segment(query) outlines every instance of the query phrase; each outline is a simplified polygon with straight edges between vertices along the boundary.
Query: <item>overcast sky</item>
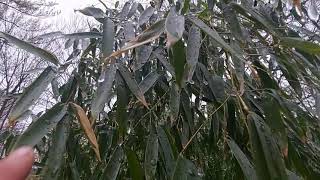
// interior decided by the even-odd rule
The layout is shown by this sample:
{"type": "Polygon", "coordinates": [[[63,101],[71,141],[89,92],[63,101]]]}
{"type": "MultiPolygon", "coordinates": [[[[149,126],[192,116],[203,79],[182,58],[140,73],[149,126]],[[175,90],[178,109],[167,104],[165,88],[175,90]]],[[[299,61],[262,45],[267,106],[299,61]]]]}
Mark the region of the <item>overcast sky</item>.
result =
{"type": "MultiPolygon", "coordinates": [[[[59,4],[57,8],[57,9],[61,10],[61,14],[64,15],[68,14],[73,13],[74,9],[78,9],[83,8],[85,7],[94,5],[95,6],[101,6],[101,3],[97,0],[57,0],[55,1],[59,4]]],[[[113,5],[115,4],[113,3],[117,1],[116,0],[103,0],[108,6],[113,5]]]]}

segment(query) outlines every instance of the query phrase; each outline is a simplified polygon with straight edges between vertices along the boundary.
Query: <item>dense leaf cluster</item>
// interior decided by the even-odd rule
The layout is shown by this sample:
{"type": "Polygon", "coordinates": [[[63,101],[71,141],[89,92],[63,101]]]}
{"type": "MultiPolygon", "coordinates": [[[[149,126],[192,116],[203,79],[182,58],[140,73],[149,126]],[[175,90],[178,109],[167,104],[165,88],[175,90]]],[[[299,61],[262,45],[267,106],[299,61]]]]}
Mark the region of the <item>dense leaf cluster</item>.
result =
{"type": "Polygon", "coordinates": [[[77,67],[68,81],[55,91],[59,102],[31,124],[25,132],[19,136],[7,135],[5,147],[8,152],[22,145],[31,145],[36,147],[39,153],[39,168],[35,174],[47,179],[175,179],[320,179],[320,131],[316,104],[320,86],[319,60],[320,48],[317,34],[309,35],[313,28],[319,29],[315,13],[304,9],[312,2],[302,3],[296,0],[276,1],[250,1],[209,0],[205,2],[198,0],[196,4],[189,0],[173,2],[153,1],[150,6],[145,7],[134,1],[126,2],[120,11],[107,7],[103,10],[91,6],[78,11],[85,15],[94,17],[101,25],[90,32],[70,34],[54,33],[67,39],[66,48],[73,47],[74,51],[66,62],[59,61],[53,54],[2,32],[0,37],[52,63],[24,92],[13,109],[9,119],[12,127],[56,75],[62,72],[69,64],[77,63],[77,67]],[[79,39],[90,38],[90,44],[84,49],[79,49],[79,39]]]}

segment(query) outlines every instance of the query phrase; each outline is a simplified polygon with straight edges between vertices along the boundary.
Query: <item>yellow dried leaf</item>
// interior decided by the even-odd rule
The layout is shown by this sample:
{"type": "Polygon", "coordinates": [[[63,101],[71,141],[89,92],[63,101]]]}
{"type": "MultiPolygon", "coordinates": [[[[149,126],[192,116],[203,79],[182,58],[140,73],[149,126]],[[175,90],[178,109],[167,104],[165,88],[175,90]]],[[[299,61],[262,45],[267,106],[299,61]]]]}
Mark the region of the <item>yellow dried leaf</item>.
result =
{"type": "Polygon", "coordinates": [[[99,161],[101,161],[101,159],[99,149],[99,145],[98,145],[96,137],[93,130],[91,126],[91,124],[84,110],[78,105],[74,103],[70,103],[70,104],[80,123],[83,130],[84,130],[85,134],[87,137],[99,161]]]}

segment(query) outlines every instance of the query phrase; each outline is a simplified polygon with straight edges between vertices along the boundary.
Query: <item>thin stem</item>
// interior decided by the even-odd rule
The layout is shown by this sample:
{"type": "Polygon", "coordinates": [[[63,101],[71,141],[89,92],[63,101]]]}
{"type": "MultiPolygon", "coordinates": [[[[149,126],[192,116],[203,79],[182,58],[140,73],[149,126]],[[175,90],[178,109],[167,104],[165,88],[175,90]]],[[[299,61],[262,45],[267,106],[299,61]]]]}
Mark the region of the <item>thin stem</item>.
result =
{"type": "Polygon", "coordinates": [[[211,117],[213,115],[225,105],[231,96],[229,95],[223,103],[216,109],[215,110],[215,111],[211,113],[208,117],[201,125],[192,136],[185,146],[183,148],[180,153],[181,156],[183,153],[191,143],[196,136],[199,132],[206,124],[208,121],[210,116],[211,117]]]}

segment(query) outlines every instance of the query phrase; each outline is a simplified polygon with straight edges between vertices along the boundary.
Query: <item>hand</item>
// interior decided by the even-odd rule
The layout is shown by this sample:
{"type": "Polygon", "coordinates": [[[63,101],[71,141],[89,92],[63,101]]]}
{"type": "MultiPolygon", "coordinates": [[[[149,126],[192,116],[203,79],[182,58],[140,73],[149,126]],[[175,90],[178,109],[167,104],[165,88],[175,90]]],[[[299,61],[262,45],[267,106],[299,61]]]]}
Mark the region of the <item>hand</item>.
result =
{"type": "Polygon", "coordinates": [[[9,156],[2,160],[0,160],[0,180],[25,180],[29,174],[32,168],[32,165],[34,161],[34,153],[32,148],[30,147],[22,147],[9,154],[9,156]]]}

